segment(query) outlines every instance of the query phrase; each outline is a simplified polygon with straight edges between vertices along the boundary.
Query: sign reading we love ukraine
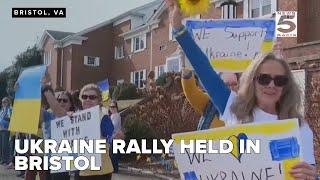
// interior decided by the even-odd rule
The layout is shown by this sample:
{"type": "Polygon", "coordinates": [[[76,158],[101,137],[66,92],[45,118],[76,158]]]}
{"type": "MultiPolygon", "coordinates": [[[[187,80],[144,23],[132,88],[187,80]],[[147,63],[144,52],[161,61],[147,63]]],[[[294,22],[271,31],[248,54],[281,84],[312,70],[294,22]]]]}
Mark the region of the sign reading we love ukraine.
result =
{"type": "Polygon", "coordinates": [[[173,148],[174,146],[175,160],[177,161],[181,179],[188,180],[224,179],[225,180],[260,179],[266,179],[270,178],[279,180],[282,179],[288,180],[293,178],[289,174],[290,169],[298,162],[302,160],[301,141],[298,120],[294,119],[291,120],[284,120],[268,123],[258,123],[246,124],[235,126],[218,128],[207,130],[175,134],[172,136],[174,140],[173,148]],[[223,140],[231,141],[233,145],[233,149],[228,153],[204,153],[200,154],[192,153],[188,149],[183,154],[180,150],[183,145],[181,139],[185,142],[191,142],[195,140],[211,140],[215,142],[223,140]],[[245,145],[243,149],[240,140],[259,140],[260,153],[248,152],[250,147],[245,145]]]}

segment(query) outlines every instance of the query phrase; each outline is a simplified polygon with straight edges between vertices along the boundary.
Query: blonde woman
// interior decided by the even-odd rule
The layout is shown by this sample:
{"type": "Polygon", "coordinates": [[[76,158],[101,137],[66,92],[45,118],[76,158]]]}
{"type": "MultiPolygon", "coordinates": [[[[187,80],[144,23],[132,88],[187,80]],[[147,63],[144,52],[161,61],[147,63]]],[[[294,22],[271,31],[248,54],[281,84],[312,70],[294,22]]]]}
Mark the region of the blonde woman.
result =
{"type": "MultiPolygon", "coordinates": [[[[221,119],[225,121],[226,125],[255,122],[267,122],[290,118],[301,118],[299,113],[300,97],[299,90],[287,63],[284,60],[276,58],[273,54],[260,55],[244,73],[240,80],[240,85],[238,95],[230,90],[226,86],[218,75],[211,67],[208,58],[196,44],[186,29],[182,24],[182,18],[179,7],[176,0],[166,0],[167,5],[170,13],[170,21],[174,29],[174,33],[178,42],[183,49],[208,93],[212,101],[221,114],[221,119]]],[[[300,131],[302,135],[301,146],[303,152],[303,158],[305,162],[300,162],[291,169],[290,174],[296,179],[315,179],[316,173],[315,167],[311,164],[315,164],[313,144],[313,134],[308,125],[307,122],[301,121],[300,131]]]]}
{"type": "MultiPolygon", "coordinates": [[[[113,169],[112,163],[108,151],[106,154],[102,154],[102,165],[101,170],[97,171],[92,171],[88,170],[80,171],[80,175],[79,180],[111,180],[113,169]]],[[[101,106],[102,104],[102,95],[100,90],[98,86],[94,84],[88,84],[83,87],[80,92],[80,98],[82,105],[83,109],[87,109],[98,105],[101,106]]],[[[100,126],[101,138],[106,138],[110,144],[112,141],[112,137],[114,126],[113,128],[112,122],[108,116],[103,114],[100,110],[100,116],[101,124],[100,126]]],[[[48,91],[44,91],[45,95],[48,102],[52,110],[56,114],[57,118],[67,114],[67,111],[60,106],[56,101],[55,97],[48,91]]]]}

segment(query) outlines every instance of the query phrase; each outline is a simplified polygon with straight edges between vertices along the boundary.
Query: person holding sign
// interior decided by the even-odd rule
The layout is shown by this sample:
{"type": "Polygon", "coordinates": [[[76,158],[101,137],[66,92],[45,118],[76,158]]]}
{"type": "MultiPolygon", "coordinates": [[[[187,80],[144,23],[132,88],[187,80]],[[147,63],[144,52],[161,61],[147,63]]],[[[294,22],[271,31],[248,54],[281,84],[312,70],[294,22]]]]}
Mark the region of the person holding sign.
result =
{"type": "Polygon", "coordinates": [[[307,123],[301,120],[301,116],[299,112],[301,98],[298,87],[294,80],[288,64],[283,59],[279,59],[272,53],[258,55],[252,63],[242,75],[241,78],[238,94],[232,91],[226,86],[218,75],[211,66],[207,57],[197,45],[186,29],[182,24],[182,18],[179,7],[176,0],[166,0],[167,7],[169,8],[170,20],[176,39],[183,49],[208,93],[213,103],[222,116],[221,117],[227,126],[244,123],[261,122],[266,122],[292,118],[300,118],[301,147],[304,162],[300,162],[291,168],[290,173],[294,179],[315,179],[316,173],[316,168],[311,164],[315,164],[313,144],[313,134],[307,123]]]}
{"type": "MultiPolygon", "coordinates": [[[[184,68],[182,71],[182,77],[181,81],[184,93],[186,97],[190,103],[197,113],[201,115],[198,125],[197,129],[202,130],[212,128],[221,127],[225,125],[224,122],[219,119],[219,114],[213,104],[210,100],[209,95],[205,92],[199,87],[197,85],[195,74],[189,69],[184,68]]],[[[226,85],[232,90],[236,92],[238,87],[238,80],[239,75],[235,73],[220,73],[220,76],[226,85]]]]}
{"type": "MultiPolygon", "coordinates": [[[[68,91],[63,91],[62,93],[58,95],[57,100],[57,101],[58,102],[48,101],[49,105],[53,107],[57,106],[58,108],[58,103],[63,110],[69,114],[74,113],[75,109],[73,101],[72,96],[68,91]]],[[[45,139],[51,139],[51,120],[55,120],[53,113],[49,111],[43,110],[42,111],[42,116],[43,126],[42,124],[45,139]]],[[[51,176],[51,180],[69,180],[70,178],[69,173],[67,172],[63,172],[61,173],[54,173],[49,176],[51,176]]],[[[53,98],[54,94],[53,96],[52,90],[51,93],[45,93],[45,98],[49,95],[48,99],[53,98]]],[[[63,113],[59,113],[60,116],[64,115],[63,113]]],[[[45,90],[47,88],[43,88],[45,92],[45,90]]],[[[46,87],[45,83],[43,86],[46,87]]],[[[55,111],[57,112],[56,108],[55,111]]]]}
{"type": "Polygon", "coordinates": [[[10,148],[9,147],[9,139],[10,133],[8,130],[9,123],[12,112],[11,102],[9,98],[6,97],[2,99],[2,105],[0,113],[0,152],[1,164],[8,164],[9,162],[9,152],[10,148]]]}
{"type": "MultiPolygon", "coordinates": [[[[79,176],[79,180],[89,180],[94,179],[98,180],[100,179],[107,180],[111,180],[113,169],[112,163],[107,151],[107,153],[102,155],[102,165],[100,171],[94,171],[88,170],[80,171],[79,176]]],[[[80,92],[80,101],[81,99],[83,109],[88,109],[97,106],[102,106],[102,94],[98,86],[94,84],[88,84],[83,87],[80,92]]],[[[110,145],[112,141],[112,136],[114,128],[110,119],[108,115],[104,115],[100,109],[101,125],[100,123],[101,130],[100,128],[102,138],[106,138],[110,145]]],[[[61,106],[52,94],[48,92],[49,93],[45,93],[46,98],[52,110],[57,117],[61,117],[66,115],[69,113],[63,108],[61,106]]]]}

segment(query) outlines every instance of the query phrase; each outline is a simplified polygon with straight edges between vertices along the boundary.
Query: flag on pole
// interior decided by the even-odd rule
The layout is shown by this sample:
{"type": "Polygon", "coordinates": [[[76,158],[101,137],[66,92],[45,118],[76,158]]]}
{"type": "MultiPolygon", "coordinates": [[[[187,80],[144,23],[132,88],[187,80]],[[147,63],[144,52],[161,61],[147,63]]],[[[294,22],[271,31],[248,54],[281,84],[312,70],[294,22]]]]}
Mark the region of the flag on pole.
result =
{"type": "Polygon", "coordinates": [[[12,115],[10,121],[9,127],[9,131],[16,132],[20,132],[28,134],[37,134],[38,130],[41,104],[41,85],[40,81],[45,74],[46,66],[37,66],[33,67],[27,68],[22,72],[17,81],[19,87],[15,94],[15,98],[12,115]]]}
{"type": "Polygon", "coordinates": [[[109,84],[108,79],[101,81],[97,83],[97,84],[100,89],[102,93],[102,98],[103,102],[105,102],[109,100],[109,84]]]}

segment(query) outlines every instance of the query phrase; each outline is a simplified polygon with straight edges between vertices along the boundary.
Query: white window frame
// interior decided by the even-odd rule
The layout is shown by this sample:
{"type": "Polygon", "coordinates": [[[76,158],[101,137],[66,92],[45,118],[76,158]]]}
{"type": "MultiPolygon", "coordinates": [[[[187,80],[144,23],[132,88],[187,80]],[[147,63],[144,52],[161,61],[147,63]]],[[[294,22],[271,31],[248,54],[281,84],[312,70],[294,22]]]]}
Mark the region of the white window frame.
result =
{"type": "MultiPolygon", "coordinates": [[[[260,3],[259,10],[259,16],[254,18],[268,18],[272,17],[275,12],[277,9],[277,0],[271,0],[271,12],[268,14],[261,16],[262,12],[262,0],[259,0],[259,5],[260,3]]],[[[250,2],[248,3],[249,9],[248,7],[249,11],[248,11],[249,13],[249,17],[252,18],[252,1],[254,0],[248,0],[250,2]]],[[[244,13],[246,10],[246,6],[245,8],[246,3],[244,3],[244,13]]],[[[245,12],[244,15],[245,17],[245,12]]],[[[243,0],[245,1],[247,0],[245,0],[243,0]]]]}
{"type": "Polygon", "coordinates": [[[155,66],[155,80],[159,78],[160,76],[166,72],[166,65],[165,64],[163,65],[155,66]],[[163,72],[161,73],[160,69],[161,71],[161,68],[163,68],[163,72]]]}
{"type": "Polygon", "coordinates": [[[131,39],[131,52],[137,53],[145,50],[147,45],[146,44],[146,35],[148,34],[144,33],[146,34],[139,35],[132,38],[131,39]],[[137,38],[139,38],[139,49],[136,49],[135,47],[135,43],[137,38]],[[141,47],[141,41],[143,41],[143,47],[141,47]]]}
{"type": "Polygon", "coordinates": [[[223,6],[225,7],[221,7],[221,19],[236,19],[237,17],[237,9],[236,5],[235,8],[233,5],[232,10],[234,8],[235,10],[234,15],[235,13],[235,17],[231,18],[228,18],[224,17],[224,12],[227,10],[230,11],[230,7],[229,8],[229,10],[224,8],[229,6],[228,5],[223,6]]]}
{"type": "Polygon", "coordinates": [[[146,69],[142,70],[135,71],[130,73],[131,78],[129,79],[131,79],[131,83],[137,86],[138,89],[142,89],[145,88],[145,83],[144,85],[143,81],[146,81],[146,69]],[[138,76],[139,80],[138,78],[138,84],[134,83],[136,82],[135,76],[136,78],[135,74],[138,73],[139,75],[138,74],[139,78],[138,76]],[[141,75],[142,73],[142,77],[140,77],[141,75]]]}
{"type": "Polygon", "coordinates": [[[124,46],[122,45],[118,46],[115,46],[115,56],[114,56],[116,60],[121,59],[125,58],[124,57],[124,46]]]}
{"type": "Polygon", "coordinates": [[[117,85],[123,84],[124,83],[124,79],[118,79],[117,81],[117,85]]]}
{"type": "Polygon", "coordinates": [[[84,65],[94,67],[99,67],[100,65],[100,57],[88,56],[84,56],[84,65]],[[92,60],[93,58],[94,62],[93,64],[88,62],[90,61],[88,60],[92,60]]]}
{"type": "Polygon", "coordinates": [[[169,25],[169,41],[176,41],[176,40],[173,34],[173,29],[171,23],[169,25]]]}
{"type": "Polygon", "coordinates": [[[52,62],[52,57],[51,50],[48,52],[44,52],[43,60],[43,64],[47,66],[49,66],[52,62]]]}
{"type": "MultiPolygon", "coordinates": [[[[168,69],[168,62],[170,61],[177,60],[178,59],[179,63],[178,61],[179,65],[178,63],[179,68],[177,72],[180,72],[182,68],[181,66],[182,66],[181,60],[182,60],[180,55],[176,56],[168,57],[166,60],[166,65],[165,72],[169,72],[168,69]]],[[[172,72],[171,70],[170,72],[172,72]]],[[[174,72],[176,72],[175,70],[174,72]]]]}

